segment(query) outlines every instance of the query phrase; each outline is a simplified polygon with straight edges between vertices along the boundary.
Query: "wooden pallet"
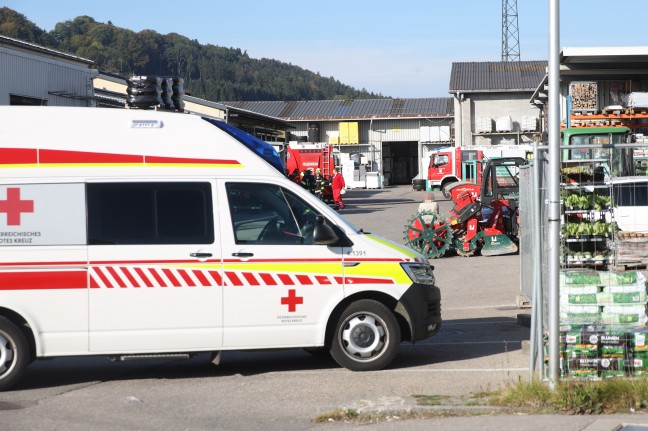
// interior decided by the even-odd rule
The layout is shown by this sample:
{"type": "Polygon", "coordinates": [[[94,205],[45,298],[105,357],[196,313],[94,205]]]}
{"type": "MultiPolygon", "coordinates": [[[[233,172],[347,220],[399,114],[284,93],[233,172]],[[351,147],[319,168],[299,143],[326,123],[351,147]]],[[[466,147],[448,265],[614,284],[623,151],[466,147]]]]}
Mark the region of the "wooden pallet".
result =
{"type": "Polygon", "coordinates": [[[577,128],[578,127],[584,128],[591,127],[607,127],[608,125],[606,121],[598,120],[590,120],[586,121],[576,120],[574,121],[579,121],[571,124],[571,127],[577,128]]]}
{"type": "Polygon", "coordinates": [[[637,268],[644,267],[648,262],[648,233],[626,232],[617,232],[616,251],[616,265],[628,268],[637,268]]]}
{"type": "Polygon", "coordinates": [[[625,113],[625,114],[630,115],[634,115],[641,114],[645,115],[648,114],[648,108],[646,107],[635,107],[633,108],[626,108],[625,113]]]}
{"type": "Polygon", "coordinates": [[[625,110],[619,109],[602,109],[601,112],[602,114],[607,115],[619,115],[625,112],[625,110]]]}

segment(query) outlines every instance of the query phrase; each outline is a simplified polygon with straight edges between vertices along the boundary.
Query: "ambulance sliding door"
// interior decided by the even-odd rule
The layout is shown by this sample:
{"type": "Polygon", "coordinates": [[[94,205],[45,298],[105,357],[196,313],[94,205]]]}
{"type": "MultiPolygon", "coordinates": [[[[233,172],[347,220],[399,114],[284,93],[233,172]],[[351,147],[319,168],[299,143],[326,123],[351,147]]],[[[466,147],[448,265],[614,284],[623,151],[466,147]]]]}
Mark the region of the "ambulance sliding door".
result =
{"type": "Polygon", "coordinates": [[[219,206],[222,216],[222,228],[224,272],[224,347],[286,347],[322,344],[327,315],[343,299],[343,248],[313,243],[313,229],[318,211],[304,199],[284,185],[274,184],[270,182],[258,182],[234,180],[219,181],[219,206]]]}
{"type": "Polygon", "coordinates": [[[90,274],[90,350],[94,352],[163,352],[216,349],[222,345],[222,316],[221,255],[218,222],[215,212],[212,182],[145,182],[87,183],[88,217],[88,247],[90,274]]]}

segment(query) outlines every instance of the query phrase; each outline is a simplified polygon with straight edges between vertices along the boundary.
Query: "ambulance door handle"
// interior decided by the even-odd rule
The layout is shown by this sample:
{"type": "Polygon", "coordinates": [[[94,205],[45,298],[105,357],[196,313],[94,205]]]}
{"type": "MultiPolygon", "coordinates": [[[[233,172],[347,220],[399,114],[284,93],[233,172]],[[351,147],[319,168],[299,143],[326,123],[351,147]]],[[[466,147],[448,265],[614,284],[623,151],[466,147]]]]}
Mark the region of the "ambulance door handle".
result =
{"type": "Polygon", "coordinates": [[[236,252],[231,254],[233,255],[231,256],[240,257],[251,257],[255,254],[248,252],[236,252]]]}
{"type": "Polygon", "coordinates": [[[343,265],[345,267],[354,267],[359,265],[361,263],[359,262],[344,262],[343,265]]]}
{"type": "Polygon", "coordinates": [[[212,253],[205,253],[199,252],[197,253],[190,253],[191,258],[192,257],[199,258],[207,258],[212,257],[212,253]]]}

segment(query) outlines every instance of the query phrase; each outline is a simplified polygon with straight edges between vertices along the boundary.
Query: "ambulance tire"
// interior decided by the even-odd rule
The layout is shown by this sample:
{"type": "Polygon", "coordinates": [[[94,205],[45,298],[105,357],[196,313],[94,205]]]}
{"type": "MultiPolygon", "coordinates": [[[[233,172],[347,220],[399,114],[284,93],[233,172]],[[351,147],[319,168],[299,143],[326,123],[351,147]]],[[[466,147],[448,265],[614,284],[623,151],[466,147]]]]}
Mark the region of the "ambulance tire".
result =
{"type": "Polygon", "coordinates": [[[400,327],[393,312],[380,302],[374,300],[364,299],[352,303],[342,312],[335,329],[331,347],[331,354],[338,364],[352,371],[370,371],[379,370],[390,364],[397,354],[401,340],[400,327]]]}
{"type": "Polygon", "coordinates": [[[24,333],[13,323],[3,316],[0,316],[0,391],[7,390],[16,384],[22,376],[29,362],[28,344],[24,333]]]}

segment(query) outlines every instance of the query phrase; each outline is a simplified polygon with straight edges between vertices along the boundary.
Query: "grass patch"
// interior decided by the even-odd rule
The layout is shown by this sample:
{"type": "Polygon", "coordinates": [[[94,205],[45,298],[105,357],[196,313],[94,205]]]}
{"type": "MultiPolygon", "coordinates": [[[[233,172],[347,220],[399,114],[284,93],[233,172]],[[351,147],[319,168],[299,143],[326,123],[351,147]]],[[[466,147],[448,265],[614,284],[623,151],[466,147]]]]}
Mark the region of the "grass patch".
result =
{"type": "Polygon", "coordinates": [[[340,408],[342,409],[336,409],[330,412],[320,415],[315,418],[315,422],[320,423],[329,421],[331,422],[335,421],[340,422],[348,422],[357,420],[359,416],[359,412],[355,409],[340,408]]]}
{"type": "Polygon", "coordinates": [[[419,407],[395,411],[364,411],[344,408],[331,411],[314,418],[315,422],[335,422],[372,423],[405,419],[512,414],[601,414],[648,413],[648,379],[614,379],[598,381],[565,380],[558,383],[555,390],[551,390],[546,383],[534,381],[529,382],[521,380],[510,384],[501,389],[484,391],[461,397],[453,397],[442,395],[412,395],[419,407]]]}
{"type": "Polygon", "coordinates": [[[556,386],[556,390],[552,391],[545,383],[537,382],[518,382],[492,394],[489,401],[494,405],[515,408],[521,408],[536,413],[598,414],[606,414],[636,412],[648,412],[648,379],[611,379],[600,381],[590,381],[568,380],[559,382],[556,386]]]}
{"type": "Polygon", "coordinates": [[[449,401],[451,400],[451,396],[437,395],[415,395],[413,396],[416,400],[418,406],[431,406],[448,405],[449,401]]]}
{"type": "MultiPolygon", "coordinates": [[[[318,423],[328,422],[332,423],[337,422],[363,424],[372,424],[382,422],[413,419],[428,419],[438,417],[450,417],[471,416],[476,414],[469,411],[452,409],[430,410],[419,409],[386,411],[364,412],[353,411],[351,415],[347,414],[345,409],[337,409],[330,412],[318,416],[313,420],[318,423]]],[[[492,411],[481,411],[478,415],[492,414],[492,411]]]]}

